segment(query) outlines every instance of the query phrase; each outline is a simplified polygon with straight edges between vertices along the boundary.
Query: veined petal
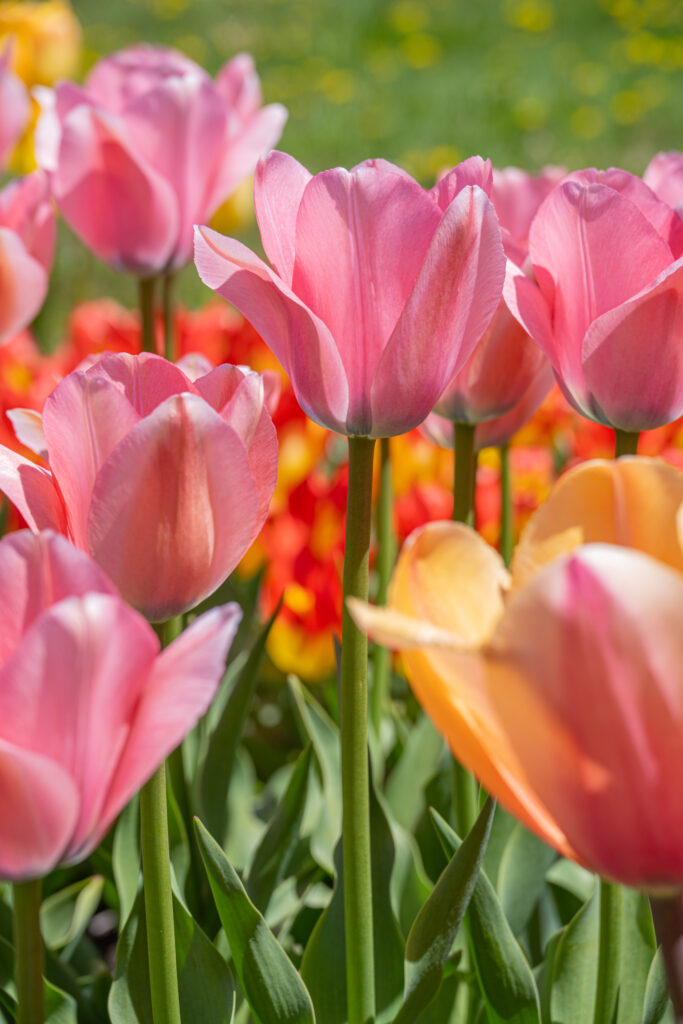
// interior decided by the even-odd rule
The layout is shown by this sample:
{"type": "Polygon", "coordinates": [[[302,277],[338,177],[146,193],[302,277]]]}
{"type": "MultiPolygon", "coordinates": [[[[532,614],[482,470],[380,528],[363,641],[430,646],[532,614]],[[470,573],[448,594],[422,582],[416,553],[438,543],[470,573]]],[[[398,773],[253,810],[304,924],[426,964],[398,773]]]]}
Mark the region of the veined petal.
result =
{"type": "Polygon", "coordinates": [[[7,416],[11,423],[18,441],[27,448],[47,461],[48,455],[43,429],[41,413],[32,409],[14,408],[6,411],[7,416]]]}
{"type": "Polygon", "coordinates": [[[63,534],[67,534],[67,521],[64,505],[54,483],[51,473],[8,448],[0,445],[0,489],[18,510],[30,528],[36,530],[51,528],[63,534]]]}
{"type": "Polygon", "coordinates": [[[430,191],[430,195],[434,198],[441,210],[445,211],[452,201],[461,190],[468,185],[478,185],[490,199],[493,185],[493,171],[490,159],[485,160],[479,156],[472,156],[458,164],[448,173],[443,176],[430,191]]]}
{"type": "Polygon", "coordinates": [[[291,287],[295,259],[296,219],[304,189],[313,176],[306,168],[288,154],[276,151],[258,161],[254,178],[254,200],[257,220],[264,250],[271,264],[282,279],[291,287]]]}

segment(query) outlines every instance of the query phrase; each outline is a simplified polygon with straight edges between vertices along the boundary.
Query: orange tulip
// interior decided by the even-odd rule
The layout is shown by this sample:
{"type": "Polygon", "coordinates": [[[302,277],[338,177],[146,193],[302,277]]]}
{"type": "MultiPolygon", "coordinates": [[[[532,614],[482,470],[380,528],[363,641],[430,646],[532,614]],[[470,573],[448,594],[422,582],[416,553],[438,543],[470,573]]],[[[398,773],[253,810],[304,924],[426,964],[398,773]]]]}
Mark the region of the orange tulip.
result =
{"type": "Polygon", "coordinates": [[[352,612],[360,626],[379,642],[403,651],[407,672],[416,695],[457,756],[503,805],[560,852],[611,879],[652,889],[683,885],[683,809],[679,789],[683,765],[683,474],[660,461],[633,458],[583,464],[564,476],[527,526],[508,574],[499,556],[477,534],[460,524],[434,523],[415,531],[405,545],[394,574],[387,609],[377,609],[354,602],[352,612]]]}

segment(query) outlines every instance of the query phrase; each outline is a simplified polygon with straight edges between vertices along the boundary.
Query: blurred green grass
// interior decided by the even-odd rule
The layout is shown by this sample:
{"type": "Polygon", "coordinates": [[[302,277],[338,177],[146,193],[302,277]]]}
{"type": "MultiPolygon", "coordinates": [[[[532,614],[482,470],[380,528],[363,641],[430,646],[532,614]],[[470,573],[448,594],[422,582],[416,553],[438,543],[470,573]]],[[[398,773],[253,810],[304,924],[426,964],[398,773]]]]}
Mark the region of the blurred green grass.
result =
{"type": "MultiPolygon", "coordinates": [[[[428,185],[438,169],[476,152],[490,157],[497,166],[515,164],[534,170],[548,162],[574,167],[619,165],[640,173],[657,150],[683,147],[683,4],[678,0],[342,0],[127,0],[105,5],[99,0],[76,0],[73,7],[84,28],[86,66],[108,52],[142,40],[177,46],[213,73],[235,53],[246,49],[254,55],[267,101],[282,101],[291,115],[280,145],[314,170],[339,164],[349,166],[371,155],[399,162],[428,185]]],[[[51,347],[59,338],[69,309],[75,302],[109,293],[131,306],[135,301],[134,283],[99,266],[64,228],[50,298],[37,326],[42,342],[51,347]]],[[[180,275],[179,294],[186,303],[199,306],[209,296],[191,266],[180,275]]],[[[257,242],[253,230],[245,241],[257,242]]]]}

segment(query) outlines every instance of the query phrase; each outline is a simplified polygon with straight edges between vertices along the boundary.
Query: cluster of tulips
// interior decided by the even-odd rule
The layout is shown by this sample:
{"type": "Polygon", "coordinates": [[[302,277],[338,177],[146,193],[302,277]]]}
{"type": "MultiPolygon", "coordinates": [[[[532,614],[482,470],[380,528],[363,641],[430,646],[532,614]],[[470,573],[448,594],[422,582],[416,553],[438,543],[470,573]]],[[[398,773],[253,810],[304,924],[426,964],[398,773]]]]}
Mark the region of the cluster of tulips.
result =
{"type": "MultiPolygon", "coordinates": [[[[39,1024],[46,1016],[38,915],[41,877],[90,856],[139,790],[149,1009],[123,1014],[110,999],[112,1019],[178,1024],[185,1015],[177,964],[188,941],[169,861],[166,757],[180,791],[187,762],[173,753],[213,703],[243,611],[234,603],[193,612],[216,592],[247,553],[265,522],[277,480],[277,375],[176,352],[171,279],[193,256],[200,279],[242,313],[280,361],[302,411],[322,428],[348,437],[348,482],[339,681],[342,888],[345,950],[338,950],[344,1010],[339,1022],[420,1021],[451,969],[448,956],[478,881],[496,800],[561,855],[602,876],[594,1024],[623,1020],[610,943],[622,884],[648,892],[677,1019],[683,1019],[683,809],[677,785],[683,775],[683,477],[678,468],[636,455],[639,435],[683,416],[683,154],[659,154],[641,179],[625,171],[547,169],[536,178],[471,156],[425,189],[400,168],[381,159],[313,175],[291,156],[273,150],[287,117],[280,105],[263,106],[251,58],[236,56],[215,78],[175,51],[139,45],[98,62],[82,87],[69,82],[36,91],[42,110],[35,135],[39,170],[0,192],[0,338],[7,340],[32,321],[45,299],[55,240],[55,210],[100,260],[138,279],[144,352],[91,355],[57,384],[40,410],[16,408],[8,414],[27,455],[0,446],[0,488],[29,527],[1,540],[0,637],[0,878],[13,883],[15,1010],[19,1024],[39,1024]],[[380,946],[371,832],[375,801],[368,756],[368,634],[375,643],[372,739],[379,742],[391,670],[387,649],[401,651],[410,686],[454,754],[454,833],[441,830],[452,858],[407,936],[404,992],[388,1014],[374,962],[380,946]],[[586,463],[567,473],[527,527],[509,567],[509,535],[501,556],[472,529],[476,450],[507,443],[547,395],[554,378],[575,411],[614,430],[616,460],[586,463]],[[389,439],[422,425],[427,434],[456,449],[452,521],[429,524],[410,534],[393,572],[389,439]],[[239,242],[202,225],[252,171],[256,214],[267,262],[239,242]],[[381,607],[367,604],[375,439],[382,439],[376,568],[381,607]],[[165,312],[163,346],[154,327],[159,287],[165,312]]],[[[200,824],[189,845],[201,850],[237,977],[254,1020],[336,1022],[284,953],[218,845],[200,824]]],[[[6,57],[0,69],[0,153],[6,158],[28,115],[27,101],[6,57]]],[[[511,1019],[487,996],[488,1020],[511,1019]]],[[[519,1021],[542,1020],[533,998],[519,1021]]],[[[231,1020],[228,1008],[214,1008],[215,1020],[231,1020]]]]}

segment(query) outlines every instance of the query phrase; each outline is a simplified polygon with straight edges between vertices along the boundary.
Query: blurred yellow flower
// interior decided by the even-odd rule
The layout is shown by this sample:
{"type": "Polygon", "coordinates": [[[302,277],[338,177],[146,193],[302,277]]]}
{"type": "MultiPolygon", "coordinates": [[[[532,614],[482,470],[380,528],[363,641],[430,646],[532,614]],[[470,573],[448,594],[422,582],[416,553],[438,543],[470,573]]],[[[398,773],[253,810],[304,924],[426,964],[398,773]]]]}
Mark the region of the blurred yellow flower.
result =
{"type": "Polygon", "coordinates": [[[17,2],[13,0],[0,1],[0,45],[10,34],[15,37],[13,56],[13,69],[29,87],[37,84],[52,85],[57,79],[77,77],[80,70],[82,51],[82,35],[81,28],[69,4],[63,0],[46,0],[42,2],[17,2]]]}

